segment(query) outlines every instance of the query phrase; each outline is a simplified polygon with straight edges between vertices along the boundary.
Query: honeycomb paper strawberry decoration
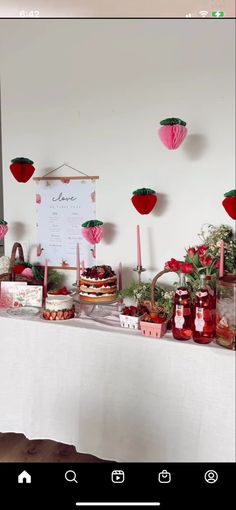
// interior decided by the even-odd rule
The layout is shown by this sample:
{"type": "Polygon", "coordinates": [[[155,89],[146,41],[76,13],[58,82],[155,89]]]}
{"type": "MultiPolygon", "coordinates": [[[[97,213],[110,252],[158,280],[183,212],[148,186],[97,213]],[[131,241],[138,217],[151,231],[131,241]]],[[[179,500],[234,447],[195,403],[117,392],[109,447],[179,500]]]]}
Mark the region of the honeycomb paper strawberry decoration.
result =
{"type": "Polygon", "coordinates": [[[95,259],[96,255],[95,245],[99,243],[100,242],[102,238],[104,233],[103,226],[103,222],[99,220],[88,220],[82,224],[82,229],[81,229],[83,237],[90,243],[94,245],[94,249],[92,251],[93,256],[95,259]]]}
{"type": "Polygon", "coordinates": [[[155,191],[149,188],[141,188],[134,191],[131,200],[134,206],[139,213],[143,215],[145,214],[149,214],[154,208],[156,204],[157,200],[157,195],[155,191]]]}
{"type": "Polygon", "coordinates": [[[187,134],[186,122],[178,118],[168,118],[160,121],[161,127],[158,132],[160,139],[166,147],[170,150],[174,150],[178,148],[184,140],[187,134]]]}
{"type": "Polygon", "coordinates": [[[8,231],[8,226],[7,222],[2,219],[0,219],[0,240],[4,238],[4,237],[8,231]]]}
{"type": "Polygon", "coordinates": [[[230,217],[234,220],[236,220],[236,190],[232,190],[224,194],[224,198],[225,197],[222,203],[223,206],[226,211],[230,217]]]}
{"type": "Polygon", "coordinates": [[[35,171],[35,169],[33,165],[33,161],[27,158],[23,157],[18,157],[11,160],[10,170],[15,179],[19,182],[25,183],[31,178],[35,171]]]}

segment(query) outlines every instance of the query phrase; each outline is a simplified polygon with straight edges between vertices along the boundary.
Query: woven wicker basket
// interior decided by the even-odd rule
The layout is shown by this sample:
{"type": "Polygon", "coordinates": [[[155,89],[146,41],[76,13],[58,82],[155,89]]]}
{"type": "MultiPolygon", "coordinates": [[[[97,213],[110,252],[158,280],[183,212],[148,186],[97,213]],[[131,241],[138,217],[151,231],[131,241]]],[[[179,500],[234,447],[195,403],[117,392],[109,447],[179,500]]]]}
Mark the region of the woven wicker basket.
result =
{"type": "Polygon", "coordinates": [[[150,311],[154,311],[158,309],[158,303],[155,302],[155,288],[157,280],[164,274],[172,272],[176,272],[170,269],[165,269],[160,272],[156,274],[152,281],[151,286],[151,299],[150,301],[146,301],[146,299],[143,303],[149,310],[150,311]]]}
{"type": "MultiPolygon", "coordinates": [[[[148,337],[160,338],[164,336],[167,330],[168,324],[168,320],[164,321],[166,322],[160,323],[156,323],[141,321],[140,324],[141,332],[143,336],[148,337]]],[[[165,269],[155,275],[152,281],[151,288],[151,301],[144,301],[143,305],[146,305],[150,312],[158,311],[158,303],[155,302],[155,288],[157,280],[164,274],[171,272],[176,272],[170,269],[165,269]]]]}
{"type": "Polygon", "coordinates": [[[16,258],[21,261],[24,262],[24,254],[23,249],[21,244],[16,242],[13,246],[11,254],[9,269],[9,271],[0,275],[0,282],[3,281],[19,281],[26,282],[30,285],[43,285],[43,281],[34,279],[30,279],[20,274],[15,274],[13,270],[14,267],[16,262],[16,258]],[[18,250],[18,257],[16,257],[17,253],[18,250]]]}

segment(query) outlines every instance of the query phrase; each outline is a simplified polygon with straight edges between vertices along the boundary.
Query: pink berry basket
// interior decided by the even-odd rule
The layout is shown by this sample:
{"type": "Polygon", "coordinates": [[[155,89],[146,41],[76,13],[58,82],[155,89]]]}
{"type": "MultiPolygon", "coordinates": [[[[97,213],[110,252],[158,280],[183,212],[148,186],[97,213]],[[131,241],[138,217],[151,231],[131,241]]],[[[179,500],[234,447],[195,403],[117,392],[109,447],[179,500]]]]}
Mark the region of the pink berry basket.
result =
{"type": "Polygon", "coordinates": [[[167,321],[164,322],[160,324],[148,322],[140,321],[141,332],[143,336],[158,338],[161,338],[166,333],[167,327],[167,321]]]}
{"type": "MultiPolygon", "coordinates": [[[[166,321],[162,323],[146,322],[141,320],[140,325],[142,335],[148,337],[160,338],[164,336],[167,330],[167,325],[168,321],[166,321]]],[[[164,274],[171,272],[176,272],[169,269],[164,269],[155,276],[152,281],[151,288],[151,301],[149,302],[149,306],[151,310],[155,310],[157,308],[157,304],[155,302],[155,286],[158,279],[158,278],[164,274]]]]}

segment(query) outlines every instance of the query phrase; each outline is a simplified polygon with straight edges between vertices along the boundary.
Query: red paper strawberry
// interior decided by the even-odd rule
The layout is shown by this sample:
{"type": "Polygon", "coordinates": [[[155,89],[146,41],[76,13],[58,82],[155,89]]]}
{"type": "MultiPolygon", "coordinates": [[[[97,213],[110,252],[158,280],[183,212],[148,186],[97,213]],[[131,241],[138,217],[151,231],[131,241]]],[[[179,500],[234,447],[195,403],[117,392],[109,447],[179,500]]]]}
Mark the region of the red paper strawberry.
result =
{"type": "Polygon", "coordinates": [[[26,268],[26,266],[22,264],[16,264],[13,268],[13,272],[16,274],[21,274],[26,268]]]}
{"type": "Polygon", "coordinates": [[[157,196],[155,191],[151,189],[147,188],[141,188],[133,192],[133,196],[131,199],[134,206],[139,213],[145,215],[143,214],[148,214],[152,211],[156,204],[157,200],[157,196]]]}
{"type": "Polygon", "coordinates": [[[17,157],[19,158],[12,159],[11,162],[10,169],[12,173],[12,174],[17,181],[20,182],[26,183],[32,176],[35,171],[35,169],[33,165],[33,161],[27,158],[21,157],[17,157]]]}
{"type": "Polygon", "coordinates": [[[236,220],[236,190],[232,190],[224,194],[225,199],[223,200],[222,204],[229,216],[234,220],[236,220]]]}

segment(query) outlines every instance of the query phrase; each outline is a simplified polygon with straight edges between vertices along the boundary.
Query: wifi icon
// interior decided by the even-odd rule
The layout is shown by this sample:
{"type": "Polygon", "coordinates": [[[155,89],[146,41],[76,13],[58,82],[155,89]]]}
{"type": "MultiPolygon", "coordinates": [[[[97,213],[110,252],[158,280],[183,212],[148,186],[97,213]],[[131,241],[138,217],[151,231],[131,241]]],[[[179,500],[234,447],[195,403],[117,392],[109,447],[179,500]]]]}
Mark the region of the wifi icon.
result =
{"type": "Polygon", "coordinates": [[[200,16],[202,17],[206,17],[208,15],[208,11],[202,10],[203,11],[199,11],[200,16]]]}

